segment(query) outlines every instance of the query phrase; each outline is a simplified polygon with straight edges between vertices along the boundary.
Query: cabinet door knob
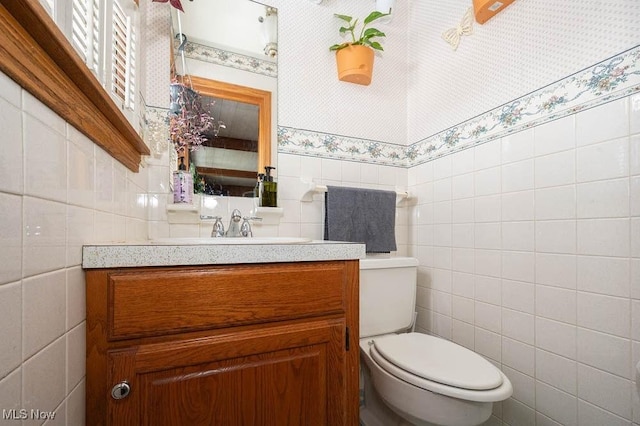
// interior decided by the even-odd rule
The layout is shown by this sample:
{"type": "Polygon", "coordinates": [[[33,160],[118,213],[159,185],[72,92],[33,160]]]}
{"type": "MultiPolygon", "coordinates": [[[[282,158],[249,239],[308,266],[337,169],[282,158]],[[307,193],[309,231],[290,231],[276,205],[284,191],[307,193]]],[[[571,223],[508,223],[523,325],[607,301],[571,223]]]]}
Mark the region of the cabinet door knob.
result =
{"type": "Polygon", "coordinates": [[[131,390],[131,388],[128,382],[127,381],[123,381],[119,383],[115,385],[114,385],[111,391],[111,395],[113,399],[118,400],[126,398],[129,394],[131,390]]]}

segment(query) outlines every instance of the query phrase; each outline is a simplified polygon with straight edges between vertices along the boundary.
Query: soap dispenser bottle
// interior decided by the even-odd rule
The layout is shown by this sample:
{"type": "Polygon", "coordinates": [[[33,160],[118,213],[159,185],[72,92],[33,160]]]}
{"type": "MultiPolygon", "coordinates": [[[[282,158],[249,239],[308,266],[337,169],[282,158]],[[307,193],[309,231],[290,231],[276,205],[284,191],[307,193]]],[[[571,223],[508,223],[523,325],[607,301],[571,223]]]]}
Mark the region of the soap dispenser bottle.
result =
{"type": "Polygon", "coordinates": [[[263,185],[262,197],[260,205],[263,207],[277,207],[277,183],[274,179],[270,172],[276,168],[271,166],[265,166],[265,173],[263,185]]]}

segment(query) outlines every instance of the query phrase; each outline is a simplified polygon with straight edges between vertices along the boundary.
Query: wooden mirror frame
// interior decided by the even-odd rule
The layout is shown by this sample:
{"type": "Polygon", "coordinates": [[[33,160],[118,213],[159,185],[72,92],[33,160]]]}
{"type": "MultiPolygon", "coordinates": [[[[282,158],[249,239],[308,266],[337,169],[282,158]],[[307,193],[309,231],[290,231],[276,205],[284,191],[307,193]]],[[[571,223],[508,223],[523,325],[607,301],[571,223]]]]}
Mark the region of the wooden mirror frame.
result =
{"type": "Polygon", "coordinates": [[[258,156],[257,173],[264,171],[264,167],[272,165],[271,160],[271,92],[262,90],[204,78],[193,76],[187,76],[186,80],[190,79],[193,89],[205,96],[220,98],[255,105],[259,108],[258,156]]]}

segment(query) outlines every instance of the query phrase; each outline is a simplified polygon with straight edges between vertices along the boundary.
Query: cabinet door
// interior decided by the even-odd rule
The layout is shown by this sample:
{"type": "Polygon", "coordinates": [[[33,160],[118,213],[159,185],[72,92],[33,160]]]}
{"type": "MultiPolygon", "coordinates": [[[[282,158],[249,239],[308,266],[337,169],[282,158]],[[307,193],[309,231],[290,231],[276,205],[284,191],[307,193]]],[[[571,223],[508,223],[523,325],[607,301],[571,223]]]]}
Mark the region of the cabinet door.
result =
{"type": "Polygon", "coordinates": [[[345,319],[334,319],[279,326],[273,326],[205,338],[144,345],[134,348],[109,352],[110,385],[125,381],[132,387],[128,397],[118,400],[110,399],[108,410],[111,425],[175,426],[180,425],[268,425],[279,426],[346,425],[346,390],[345,319]]]}

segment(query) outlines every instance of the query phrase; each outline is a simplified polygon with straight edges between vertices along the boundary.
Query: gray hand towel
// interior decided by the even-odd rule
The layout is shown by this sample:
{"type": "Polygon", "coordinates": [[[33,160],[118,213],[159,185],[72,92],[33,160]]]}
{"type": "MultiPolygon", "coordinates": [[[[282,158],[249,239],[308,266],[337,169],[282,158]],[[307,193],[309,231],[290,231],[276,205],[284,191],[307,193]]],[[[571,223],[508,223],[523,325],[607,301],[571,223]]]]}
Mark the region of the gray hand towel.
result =
{"type": "Polygon", "coordinates": [[[366,244],[366,252],[373,253],[386,253],[397,250],[395,236],[396,192],[377,190],[328,186],[328,190],[325,196],[326,203],[324,240],[359,242],[366,244]]]}

